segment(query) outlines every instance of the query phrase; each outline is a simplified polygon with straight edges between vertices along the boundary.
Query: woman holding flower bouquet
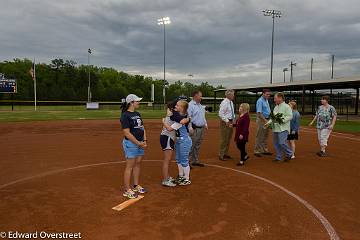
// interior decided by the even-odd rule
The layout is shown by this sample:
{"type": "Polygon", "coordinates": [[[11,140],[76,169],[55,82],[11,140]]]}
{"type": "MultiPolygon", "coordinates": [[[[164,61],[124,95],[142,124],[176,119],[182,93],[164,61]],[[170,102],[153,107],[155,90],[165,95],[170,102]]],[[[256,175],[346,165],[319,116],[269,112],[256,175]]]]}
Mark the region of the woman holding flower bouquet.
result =
{"type": "Polygon", "coordinates": [[[270,119],[265,125],[265,127],[272,126],[273,136],[273,142],[276,153],[276,157],[274,161],[279,163],[283,158],[283,154],[285,154],[285,161],[291,160],[293,153],[287,142],[288,135],[290,132],[290,122],[292,119],[293,115],[291,107],[285,103],[284,94],[280,92],[275,94],[274,101],[276,105],[273,111],[270,115],[270,119]]]}

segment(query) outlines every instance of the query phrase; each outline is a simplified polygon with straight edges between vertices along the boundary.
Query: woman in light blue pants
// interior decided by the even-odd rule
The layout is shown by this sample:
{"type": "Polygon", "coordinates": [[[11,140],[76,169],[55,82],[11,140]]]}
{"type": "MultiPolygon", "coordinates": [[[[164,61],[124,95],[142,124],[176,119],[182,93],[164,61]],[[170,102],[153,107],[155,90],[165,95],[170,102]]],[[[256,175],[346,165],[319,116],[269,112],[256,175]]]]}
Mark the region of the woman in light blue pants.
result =
{"type": "Polygon", "coordinates": [[[179,175],[176,181],[178,185],[187,185],[191,184],[190,178],[190,174],[189,155],[192,145],[192,141],[189,135],[188,125],[190,120],[187,116],[188,103],[184,100],[179,100],[176,104],[174,113],[169,119],[177,123],[171,126],[167,126],[164,122],[164,126],[168,129],[171,128],[176,131],[176,144],[175,142],[176,160],[179,171],[179,175]]]}
{"type": "Polygon", "coordinates": [[[184,168],[188,168],[189,166],[189,155],[192,145],[192,141],[190,137],[178,137],[176,141],[175,147],[176,151],[176,160],[177,164],[179,164],[184,168]]]}

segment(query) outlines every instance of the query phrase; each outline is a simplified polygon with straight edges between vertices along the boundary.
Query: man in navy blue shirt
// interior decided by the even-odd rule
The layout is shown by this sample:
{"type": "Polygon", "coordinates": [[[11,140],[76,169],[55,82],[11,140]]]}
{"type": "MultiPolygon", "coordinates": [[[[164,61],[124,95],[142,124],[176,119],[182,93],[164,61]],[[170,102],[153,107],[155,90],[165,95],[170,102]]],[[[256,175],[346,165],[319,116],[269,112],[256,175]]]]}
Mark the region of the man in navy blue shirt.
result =
{"type": "Polygon", "coordinates": [[[269,133],[269,129],[264,127],[264,126],[268,121],[269,120],[271,111],[270,106],[268,101],[271,95],[271,93],[269,89],[264,89],[262,93],[262,96],[257,100],[256,107],[257,119],[256,117],[257,128],[255,144],[254,152],[255,156],[261,157],[263,155],[270,155],[272,154],[268,151],[267,144],[269,133]]]}

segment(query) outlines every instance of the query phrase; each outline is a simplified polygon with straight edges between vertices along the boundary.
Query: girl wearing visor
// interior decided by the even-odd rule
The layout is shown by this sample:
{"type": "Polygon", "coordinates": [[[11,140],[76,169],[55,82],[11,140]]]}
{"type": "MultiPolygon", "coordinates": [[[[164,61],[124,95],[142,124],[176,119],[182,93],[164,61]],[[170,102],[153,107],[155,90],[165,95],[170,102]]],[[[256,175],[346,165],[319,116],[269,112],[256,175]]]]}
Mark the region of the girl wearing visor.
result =
{"type": "Polygon", "coordinates": [[[139,108],[139,102],[143,99],[133,94],[127,96],[125,101],[122,106],[122,112],[120,121],[122,126],[124,137],[122,144],[126,160],[126,165],[124,173],[124,184],[125,190],[122,195],[130,199],[137,198],[138,194],[143,194],[147,191],[139,184],[140,172],[140,166],[142,158],[144,155],[144,150],[147,146],[146,134],[142,119],[140,113],[135,110],[139,108]],[[133,175],[133,186],[131,186],[131,175],[133,175]]]}

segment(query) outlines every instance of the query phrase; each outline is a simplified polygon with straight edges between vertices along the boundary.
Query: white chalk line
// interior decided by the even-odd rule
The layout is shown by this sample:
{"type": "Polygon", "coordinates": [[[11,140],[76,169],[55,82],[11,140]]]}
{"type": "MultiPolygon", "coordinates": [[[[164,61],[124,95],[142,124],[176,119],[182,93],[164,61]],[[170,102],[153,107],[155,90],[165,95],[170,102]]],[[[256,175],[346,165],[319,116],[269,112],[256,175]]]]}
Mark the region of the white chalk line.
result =
{"type": "Polygon", "coordinates": [[[270,180],[256,175],[251,173],[227,167],[220,166],[218,165],[206,164],[207,166],[216,167],[222,169],[230,170],[233,171],[244,174],[265,182],[281,190],[295,199],[302,204],[314,214],[320,221],[326,230],[331,240],[340,240],[340,238],[331,224],[318,210],[305,200],[300,197],[294,193],[288,190],[284,187],[270,180]]]}
{"type": "Polygon", "coordinates": [[[83,168],[90,167],[106,165],[121,163],[125,163],[125,161],[115,161],[111,162],[107,162],[103,163],[91,164],[82,165],[74,167],[50,171],[36,175],[31,176],[19,179],[2,185],[0,185],[0,190],[6,187],[19,183],[30,180],[43,177],[60,173],[68,171],[75,170],[83,168]]]}
{"type": "MultiPolygon", "coordinates": [[[[360,141],[360,136],[358,137],[356,137],[356,135],[347,134],[343,133],[336,132],[332,132],[331,135],[331,137],[334,137],[346,139],[357,141],[360,141]],[[352,136],[354,137],[351,137],[352,136]]],[[[300,132],[303,131],[308,133],[312,133],[317,134],[315,127],[313,130],[310,128],[302,128],[301,127],[300,132]]]]}
{"type": "MultiPolygon", "coordinates": [[[[228,170],[240,173],[257,179],[267,183],[281,190],[287,194],[295,199],[303,205],[311,212],[315,215],[315,216],[321,223],[327,232],[329,236],[330,240],[340,240],[340,238],[331,224],[321,212],[305,200],[300,197],[294,193],[290,191],[284,187],[270,180],[256,175],[251,173],[231,168],[217,165],[213,164],[205,164],[208,166],[228,170]]],[[[69,171],[85,168],[92,167],[108,165],[125,163],[125,161],[114,161],[110,162],[106,162],[93,164],[89,164],[68,168],[50,171],[40,174],[20,179],[1,185],[0,186],[0,190],[9,186],[34,179],[48,176],[69,171]]],[[[143,160],[143,162],[162,162],[162,160],[143,160]]]]}

